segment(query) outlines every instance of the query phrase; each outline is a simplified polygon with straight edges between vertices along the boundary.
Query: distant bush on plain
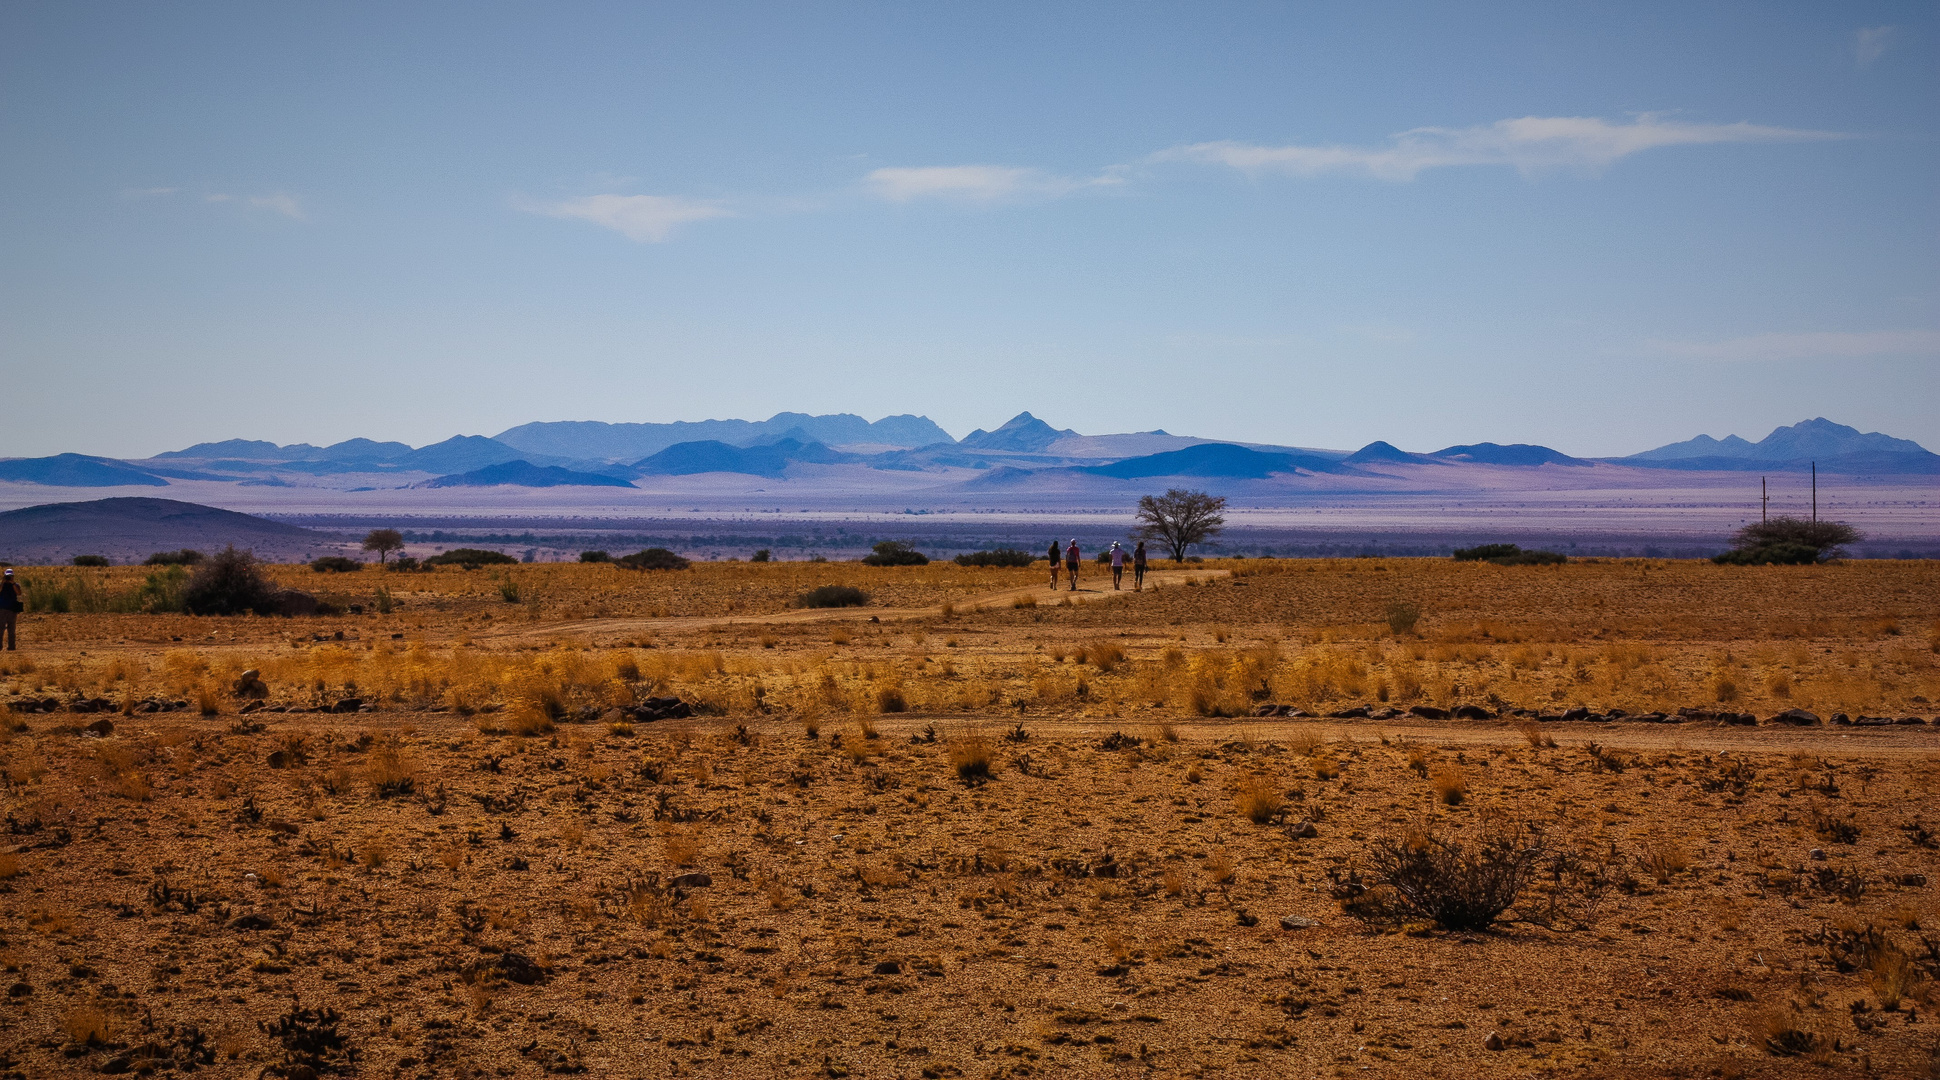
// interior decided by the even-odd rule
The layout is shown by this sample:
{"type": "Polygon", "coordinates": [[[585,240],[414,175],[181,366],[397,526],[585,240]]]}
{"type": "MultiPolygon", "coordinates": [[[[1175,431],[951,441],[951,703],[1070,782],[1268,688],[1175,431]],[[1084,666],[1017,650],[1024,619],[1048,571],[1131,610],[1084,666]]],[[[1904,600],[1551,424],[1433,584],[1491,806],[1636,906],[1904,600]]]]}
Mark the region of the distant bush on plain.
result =
{"type": "Polygon", "coordinates": [[[907,542],[890,540],[881,542],[874,545],[872,554],[860,560],[867,565],[880,567],[891,566],[916,566],[927,565],[930,561],[928,556],[916,550],[907,542]]]}
{"type": "Polygon", "coordinates": [[[198,615],[237,615],[252,612],[259,615],[311,615],[334,610],[306,592],[278,588],[268,579],[251,553],[230,546],[199,564],[182,592],[182,605],[188,613],[198,615]]]}
{"type": "Polygon", "coordinates": [[[798,606],[806,608],[835,608],[867,605],[868,594],[856,587],[837,585],[825,585],[801,594],[797,600],[798,606]]]}
{"type": "Polygon", "coordinates": [[[1843,547],[1864,538],[1854,527],[1841,522],[1818,521],[1781,516],[1746,525],[1735,534],[1732,549],[1713,557],[1713,561],[1722,565],[1809,565],[1830,560],[1843,554],[1843,547]]]}
{"type": "Polygon", "coordinates": [[[72,565],[79,567],[105,567],[111,564],[105,556],[85,554],[74,556],[71,561],[72,565]]]}
{"type": "Polygon", "coordinates": [[[149,566],[194,565],[202,562],[205,557],[200,551],[185,548],[180,550],[156,552],[150,555],[143,563],[149,566]]]}
{"type": "Polygon", "coordinates": [[[621,557],[614,562],[622,568],[638,570],[684,570],[690,567],[691,561],[666,548],[654,547],[621,557]]]}
{"type": "Polygon", "coordinates": [[[423,559],[423,566],[438,566],[455,565],[467,570],[473,570],[488,565],[504,565],[517,564],[518,560],[502,552],[488,549],[457,548],[423,559]]]}
{"type": "Polygon", "coordinates": [[[959,554],[953,560],[959,565],[967,567],[1001,567],[1005,568],[1028,567],[1033,563],[1034,557],[1031,553],[1013,549],[997,549],[959,554]]]}
{"type": "Polygon", "coordinates": [[[325,556],[314,560],[309,564],[312,570],[319,573],[332,573],[361,572],[364,564],[357,560],[343,556],[325,556]]]}
{"type": "Polygon", "coordinates": [[[1540,550],[1525,550],[1514,544],[1497,543],[1455,550],[1453,556],[1456,561],[1483,561],[1502,566],[1531,565],[1551,565],[1568,563],[1567,557],[1559,553],[1540,550]]]}
{"type": "Polygon", "coordinates": [[[614,561],[608,552],[601,550],[581,551],[577,560],[581,563],[609,563],[614,561]]]}

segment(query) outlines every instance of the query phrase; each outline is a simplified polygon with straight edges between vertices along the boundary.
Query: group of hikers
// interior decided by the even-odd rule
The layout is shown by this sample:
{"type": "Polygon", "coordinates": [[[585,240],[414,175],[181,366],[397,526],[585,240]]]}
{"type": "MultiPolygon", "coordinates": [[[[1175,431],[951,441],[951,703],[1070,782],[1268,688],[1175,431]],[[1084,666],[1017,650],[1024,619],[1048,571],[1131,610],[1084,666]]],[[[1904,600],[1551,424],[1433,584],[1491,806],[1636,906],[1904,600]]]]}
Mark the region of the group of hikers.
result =
{"type": "MultiPolygon", "coordinates": [[[[1128,560],[1132,569],[1135,591],[1141,591],[1147,568],[1147,555],[1144,541],[1140,540],[1129,554],[1118,541],[1113,542],[1104,560],[1110,564],[1113,590],[1119,590],[1128,560]]],[[[1054,540],[1049,545],[1047,553],[1050,569],[1050,589],[1056,592],[1061,560],[1071,591],[1077,591],[1081,554],[1078,540],[1074,537],[1061,552],[1058,542],[1054,540]]]]}

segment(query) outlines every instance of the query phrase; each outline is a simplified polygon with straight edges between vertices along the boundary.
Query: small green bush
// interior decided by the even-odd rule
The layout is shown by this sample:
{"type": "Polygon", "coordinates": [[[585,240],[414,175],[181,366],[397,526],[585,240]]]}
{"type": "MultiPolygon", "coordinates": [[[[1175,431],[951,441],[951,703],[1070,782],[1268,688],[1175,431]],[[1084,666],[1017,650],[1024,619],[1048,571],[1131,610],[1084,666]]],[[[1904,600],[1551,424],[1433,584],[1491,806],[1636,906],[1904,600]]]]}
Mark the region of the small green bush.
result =
{"type": "Polygon", "coordinates": [[[457,548],[423,559],[423,565],[430,566],[456,565],[466,570],[474,570],[486,565],[501,565],[516,564],[518,560],[502,552],[488,549],[457,548]]]}
{"type": "Polygon", "coordinates": [[[1455,561],[1485,561],[1498,566],[1549,565],[1568,563],[1567,557],[1559,553],[1539,550],[1524,550],[1513,544],[1488,544],[1471,548],[1454,550],[1455,561]]]}
{"type": "Polygon", "coordinates": [[[867,605],[868,595],[858,588],[850,586],[832,585],[824,585],[798,596],[797,605],[806,608],[834,608],[867,605]]]}
{"type": "Polygon", "coordinates": [[[1391,632],[1398,636],[1413,631],[1421,615],[1420,607],[1411,601],[1396,601],[1389,604],[1386,611],[1386,620],[1391,632]]]}
{"type": "Polygon", "coordinates": [[[407,555],[401,556],[389,563],[386,569],[393,572],[412,572],[429,569],[416,558],[407,555]]]}
{"type": "Polygon", "coordinates": [[[334,572],[334,573],[357,572],[363,570],[363,564],[358,560],[343,556],[325,556],[314,560],[309,564],[312,570],[319,573],[334,572]]]}
{"type": "Polygon", "coordinates": [[[954,560],[958,565],[968,567],[1028,567],[1035,561],[1034,556],[1028,552],[1008,548],[958,554],[954,560]]]}
{"type": "Polygon", "coordinates": [[[613,561],[611,556],[607,551],[601,550],[582,551],[577,560],[581,563],[609,563],[613,561]]]}
{"type": "Polygon", "coordinates": [[[771,561],[772,553],[770,549],[758,549],[752,553],[750,561],[760,563],[765,563],[771,561]]]}
{"type": "Polygon", "coordinates": [[[79,567],[105,567],[111,564],[105,556],[84,554],[74,556],[71,561],[72,565],[79,567]]]}
{"type": "Polygon", "coordinates": [[[1810,565],[1821,561],[1822,549],[1807,544],[1780,542],[1730,550],[1713,557],[1715,563],[1722,565],[1810,565]]]}
{"type": "Polygon", "coordinates": [[[195,565],[201,563],[206,556],[197,550],[184,548],[174,551],[155,552],[144,561],[144,565],[153,566],[195,565]]]}
{"type": "Polygon", "coordinates": [[[615,564],[623,568],[637,570],[683,570],[690,567],[690,561],[665,548],[653,547],[619,558],[615,564]]]}
{"type": "Polygon", "coordinates": [[[864,557],[861,561],[867,565],[880,567],[889,566],[914,566],[927,565],[930,560],[927,556],[916,550],[907,542],[890,540],[875,544],[871,555],[864,557]]]}
{"type": "Polygon", "coordinates": [[[252,554],[230,546],[200,564],[188,581],[182,595],[183,607],[188,613],[198,615],[235,615],[251,612],[260,615],[312,615],[335,610],[306,592],[277,588],[265,575],[252,554]]]}

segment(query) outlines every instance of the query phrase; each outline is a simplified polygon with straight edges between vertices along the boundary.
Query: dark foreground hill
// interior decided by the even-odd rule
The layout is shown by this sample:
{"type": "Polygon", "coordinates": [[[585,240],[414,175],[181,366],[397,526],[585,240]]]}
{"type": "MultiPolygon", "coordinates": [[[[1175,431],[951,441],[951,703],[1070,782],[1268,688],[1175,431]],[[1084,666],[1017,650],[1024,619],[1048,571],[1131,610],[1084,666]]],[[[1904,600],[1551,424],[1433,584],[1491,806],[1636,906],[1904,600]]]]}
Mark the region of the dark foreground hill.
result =
{"type": "Polygon", "coordinates": [[[26,563],[65,563],[77,554],[100,554],[118,563],[137,561],[156,551],[189,548],[210,552],[229,545],[252,550],[261,558],[285,561],[338,553],[343,545],[340,538],[232,511],[173,500],[135,497],[37,505],[0,514],[0,557],[26,563]]]}

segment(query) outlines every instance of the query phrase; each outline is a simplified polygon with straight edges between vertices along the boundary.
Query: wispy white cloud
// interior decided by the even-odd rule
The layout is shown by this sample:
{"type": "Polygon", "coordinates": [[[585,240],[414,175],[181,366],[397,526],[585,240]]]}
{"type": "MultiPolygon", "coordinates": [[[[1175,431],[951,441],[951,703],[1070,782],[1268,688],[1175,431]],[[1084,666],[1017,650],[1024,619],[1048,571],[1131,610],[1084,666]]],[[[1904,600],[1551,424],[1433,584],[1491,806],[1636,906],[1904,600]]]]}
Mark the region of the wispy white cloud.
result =
{"type": "Polygon", "coordinates": [[[901,203],[922,199],[942,199],[984,204],[1022,199],[1058,197],[1086,189],[1118,185],[1124,183],[1123,169],[1115,167],[1091,178],[1061,177],[1039,169],[981,165],[952,166],[901,167],[879,168],[866,175],[865,185],[872,194],[887,201],[901,203]]]}
{"type": "Polygon", "coordinates": [[[1767,333],[1708,342],[1654,340],[1649,345],[1658,352],[1683,358],[1720,361],[1765,361],[1910,357],[1915,358],[1940,358],[1940,330],[1892,330],[1888,331],[1767,333]]]}
{"type": "Polygon", "coordinates": [[[1152,160],[1198,162],[1224,165],[1252,175],[1275,174],[1308,177],[1331,174],[1358,175],[1393,181],[1411,180],[1426,169],[1461,166],[1510,166],[1526,172],[1549,168],[1601,169],[1631,154],[1662,147],[1734,143],[1760,143],[1844,138],[1841,134],[1740,123],[1726,124],[1688,123],[1646,114],[1626,123],[1592,117],[1525,117],[1465,128],[1424,127],[1401,132],[1379,147],[1302,145],[1265,146],[1229,141],[1200,143],[1172,148],[1153,155],[1152,160]]]}
{"type": "Polygon", "coordinates": [[[639,243],[658,243],[667,241],[678,226],[694,222],[734,216],[732,211],[716,202],[673,196],[601,194],[526,206],[530,211],[555,217],[581,220],[614,230],[639,243]]]}
{"type": "Polygon", "coordinates": [[[300,202],[296,197],[283,193],[277,193],[264,196],[250,196],[247,201],[251,208],[269,210],[299,221],[307,220],[307,216],[300,202]]]}
{"type": "Polygon", "coordinates": [[[1877,60],[1886,52],[1896,33],[1896,28],[1889,25],[1861,28],[1855,31],[1851,47],[1854,59],[1862,67],[1868,66],[1877,60]]]}

